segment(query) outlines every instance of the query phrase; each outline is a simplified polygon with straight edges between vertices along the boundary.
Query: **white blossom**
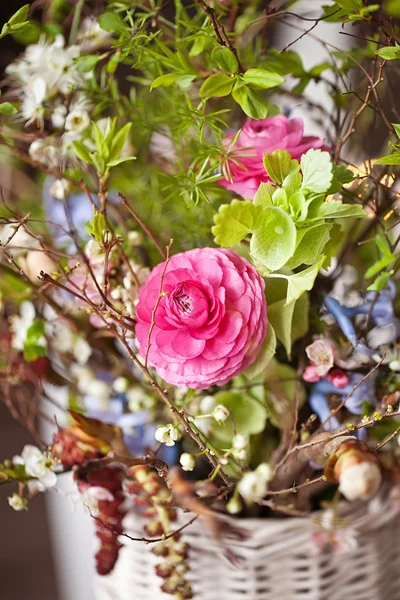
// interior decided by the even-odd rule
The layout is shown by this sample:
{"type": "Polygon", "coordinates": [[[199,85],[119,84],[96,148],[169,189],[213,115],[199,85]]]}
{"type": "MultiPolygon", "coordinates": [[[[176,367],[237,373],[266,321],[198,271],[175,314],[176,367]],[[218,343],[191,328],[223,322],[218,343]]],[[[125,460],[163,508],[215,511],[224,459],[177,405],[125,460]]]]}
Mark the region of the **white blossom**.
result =
{"type": "Polygon", "coordinates": [[[192,471],[195,467],[196,462],[195,457],[191,454],[187,453],[183,453],[180,457],[180,462],[181,466],[184,471],[192,471]]]}
{"type": "Polygon", "coordinates": [[[44,165],[47,167],[52,168],[59,166],[60,160],[60,153],[52,138],[48,137],[43,139],[38,139],[32,142],[29,148],[29,155],[34,161],[44,165]]]}
{"type": "Polygon", "coordinates": [[[63,178],[61,179],[56,179],[50,188],[50,194],[58,200],[62,201],[66,199],[69,195],[70,187],[68,180],[63,178]]]}
{"type": "Polygon", "coordinates": [[[90,117],[89,113],[85,110],[73,109],[68,115],[65,122],[65,127],[66,131],[72,131],[78,133],[84,131],[90,124],[90,117]]]}
{"type": "Polygon", "coordinates": [[[8,502],[11,507],[16,511],[28,510],[27,500],[16,493],[13,493],[12,496],[8,497],[8,502]]]}
{"type": "Polygon", "coordinates": [[[248,502],[255,502],[261,500],[266,495],[269,482],[273,476],[273,472],[270,466],[266,463],[261,463],[255,471],[245,473],[239,482],[237,488],[241,496],[248,502]]]}
{"type": "Polygon", "coordinates": [[[58,104],[52,111],[51,116],[51,122],[54,128],[58,129],[62,129],[64,127],[67,114],[68,110],[66,105],[62,104],[58,104]]]}
{"type": "Polygon", "coordinates": [[[128,389],[126,393],[127,402],[130,412],[137,412],[145,408],[149,408],[152,403],[152,399],[144,389],[140,387],[136,386],[128,389]]]}
{"type": "Polygon", "coordinates": [[[112,385],[113,388],[116,393],[121,394],[126,392],[129,386],[129,382],[127,378],[122,376],[115,379],[112,385]]]}
{"type": "Polygon", "coordinates": [[[51,459],[38,448],[31,445],[26,445],[23,449],[21,456],[17,456],[13,458],[13,464],[23,464],[28,475],[35,478],[46,488],[52,488],[56,483],[57,477],[53,470],[54,461],[51,459]]]}
{"type": "MultiPolygon", "coordinates": [[[[10,329],[12,333],[12,347],[17,350],[23,350],[29,328],[31,327],[36,317],[34,305],[28,301],[21,302],[20,311],[20,315],[12,315],[9,320],[10,324],[10,329]]],[[[42,336],[37,342],[38,345],[45,345],[47,340],[42,336]]]]}
{"type": "Polygon", "coordinates": [[[155,433],[155,439],[161,443],[163,443],[167,446],[174,446],[176,441],[180,438],[177,430],[172,424],[168,424],[164,426],[159,424],[155,433]]]}
{"type": "Polygon", "coordinates": [[[227,510],[229,514],[238,514],[242,509],[242,505],[239,499],[234,496],[234,497],[231,498],[227,504],[227,510]]]}
{"type": "Polygon", "coordinates": [[[246,436],[242,434],[238,434],[236,435],[235,435],[232,441],[232,447],[236,450],[242,450],[247,448],[248,444],[248,440],[246,436]]]}

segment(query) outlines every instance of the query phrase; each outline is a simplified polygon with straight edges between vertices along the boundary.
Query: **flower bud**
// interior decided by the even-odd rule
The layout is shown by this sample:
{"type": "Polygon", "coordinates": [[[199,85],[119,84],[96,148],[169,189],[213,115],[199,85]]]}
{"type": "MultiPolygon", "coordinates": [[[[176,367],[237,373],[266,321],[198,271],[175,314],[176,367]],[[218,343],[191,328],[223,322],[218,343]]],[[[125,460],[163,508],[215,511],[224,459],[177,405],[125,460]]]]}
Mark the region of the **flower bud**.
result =
{"type": "Polygon", "coordinates": [[[328,380],[336,387],[340,389],[344,388],[348,385],[349,381],[349,376],[344,372],[339,369],[333,369],[329,372],[328,376],[328,380]]]}
{"type": "Polygon", "coordinates": [[[242,450],[247,448],[248,444],[248,440],[246,436],[242,434],[238,434],[234,436],[232,443],[232,447],[236,450],[242,450]]]}
{"type": "Polygon", "coordinates": [[[379,488],[382,480],[381,472],[378,465],[374,462],[364,461],[349,467],[343,471],[339,479],[339,490],[349,501],[360,500],[369,500],[375,495],[379,488]]]}
{"type": "Polygon", "coordinates": [[[195,458],[192,454],[187,453],[183,453],[180,457],[180,462],[181,466],[184,471],[193,471],[194,468],[196,463],[195,458]]]}
{"type": "Polygon", "coordinates": [[[227,511],[231,514],[238,514],[242,509],[242,505],[239,499],[235,497],[232,497],[227,504],[227,511]]]}
{"type": "Polygon", "coordinates": [[[127,391],[129,384],[129,380],[125,377],[119,377],[114,380],[114,381],[112,386],[115,392],[119,394],[121,394],[127,391]]]}
{"type": "Polygon", "coordinates": [[[212,415],[219,425],[220,424],[221,424],[227,420],[230,414],[229,410],[223,405],[221,404],[215,407],[212,413],[212,415]]]}
{"type": "Polygon", "coordinates": [[[56,265],[50,257],[45,252],[37,250],[32,250],[27,253],[26,257],[20,260],[22,269],[30,280],[34,283],[38,284],[42,283],[39,278],[41,271],[42,271],[48,274],[54,273],[57,269],[56,265]]]}

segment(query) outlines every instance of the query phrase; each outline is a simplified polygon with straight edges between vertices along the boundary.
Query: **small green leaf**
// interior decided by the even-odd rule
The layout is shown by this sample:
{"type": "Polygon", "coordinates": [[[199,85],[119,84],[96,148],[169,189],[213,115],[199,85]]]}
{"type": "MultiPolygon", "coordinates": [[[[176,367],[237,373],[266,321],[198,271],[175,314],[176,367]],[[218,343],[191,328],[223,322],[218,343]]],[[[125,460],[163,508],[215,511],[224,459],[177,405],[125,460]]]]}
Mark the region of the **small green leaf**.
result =
{"type": "Polygon", "coordinates": [[[260,224],[255,230],[250,243],[250,253],[254,258],[270,270],[277,270],[281,268],[294,253],[296,242],[296,229],[294,223],[287,213],[280,208],[276,207],[271,207],[264,210],[260,224]]]}
{"type": "Polygon", "coordinates": [[[291,157],[290,153],[285,150],[275,150],[274,152],[265,154],[263,156],[263,162],[267,173],[272,180],[281,185],[287,176],[292,173],[296,173],[299,168],[299,162],[291,157]]]}
{"type": "Polygon", "coordinates": [[[173,73],[168,73],[160,76],[155,79],[152,83],[150,87],[150,91],[159,87],[168,87],[174,84],[179,78],[183,74],[180,72],[175,72],[173,73]]]}
{"type": "Polygon", "coordinates": [[[78,71],[86,73],[93,71],[98,63],[102,57],[98,55],[86,55],[84,56],[80,56],[76,61],[78,71]]]}
{"type": "MultiPolygon", "coordinates": [[[[132,127],[132,123],[127,123],[118,131],[111,142],[110,150],[109,161],[114,161],[119,158],[121,152],[129,136],[132,127]]],[[[110,162],[107,163],[110,165],[110,162]]]]}
{"type": "Polygon", "coordinates": [[[0,114],[9,115],[14,115],[18,113],[18,110],[16,106],[9,102],[5,102],[0,104],[0,114]]]}
{"type": "Polygon", "coordinates": [[[211,76],[204,81],[200,89],[199,93],[201,97],[207,99],[211,97],[221,97],[226,96],[230,94],[234,85],[235,80],[227,75],[222,73],[211,76]]]}
{"type": "Polygon", "coordinates": [[[316,262],[323,251],[330,238],[330,231],[333,225],[331,224],[319,224],[306,228],[297,230],[296,249],[292,258],[287,262],[285,266],[290,269],[294,269],[303,264],[310,265],[316,262]]]}
{"type": "Polygon", "coordinates": [[[29,4],[26,4],[19,9],[8,21],[8,25],[13,25],[25,22],[27,21],[28,14],[30,6],[29,4]]]}
{"type": "Polygon", "coordinates": [[[344,204],[340,201],[334,201],[333,200],[329,201],[323,202],[319,209],[318,214],[318,218],[325,218],[323,219],[335,218],[339,219],[346,218],[362,218],[367,216],[367,213],[361,205],[357,204],[352,205],[348,204],[344,204]]]}
{"type": "Polygon", "coordinates": [[[222,71],[226,73],[236,73],[238,69],[238,62],[235,56],[232,51],[227,48],[221,47],[214,50],[211,55],[211,59],[215,62],[222,71]]]}
{"type": "Polygon", "coordinates": [[[235,245],[245,238],[247,234],[255,228],[260,217],[261,209],[253,204],[251,201],[244,201],[234,200],[229,204],[221,205],[218,212],[214,217],[215,224],[212,228],[215,243],[223,247],[231,247],[235,245]]]}
{"type": "Polygon", "coordinates": [[[302,177],[299,171],[298,170],[291,172],[285,177],[282,186],[286,192],[289,197],[295,193],[300,190],[302,182],[302,177]]]}
{"type": "Polygon", "coordinates": [[[374,166],[377,165],[400,165],[400,151],[396,151],[396,152],[390,155],[387,155],[382,157],[376,161],[375,160],[374,166]]]}
{"type": "Polygon", "coordinates": [[[109,149],[106,142],[104,135],[97,124],[98,123],[92,122],[92,136],[96,146],[98,152],[101,158],[107,161],[109,157],[109,149]]]}
{"type": "Polygon", "coordinates": [[[24,345],[23,354],[25,361],[30,362],[32,362],[36,360],[41,357],[46,355],[46,348],[47,347],[36,344],[31,344],[27,345],[24,345]]]}
{"type": "Polygon", "coordinates": [[[397,43],[395,46],[390,46],[378,49],[376,53],[379,57],[389,61],[392,60],[400,58],[400,47],[397,43]]]}
{"type": "Polygon", "coordinates": [[[253,379],[263,372],[275,354],[276,350],[276,337],[274,329],[271,323],[271,319],[269,317],[269,322],[267,328],[266,336],[257,355],[256,360],[241,373],[249,379],[253,379]]]}
{"type": "Polygon", "coordinates": [[[80,141],[76,141],[74,142],[73,143],[73,147],[76,153],[80,159],[87,163],[92,164],[92,157],[90,152],[88,148],[80,141]]]}
{"type": "Polygon", "coordinates": [[[253,89],[267,89],[275,87],[282,84],[285,81],[283,77],[277,73],[272,72],[260,69],[253,68],[246,71],[243,76],[243,80],[246,85],[253,89]]]}
{"type": "Polygon", "coordinates": [[[105,230],[106,226],[105,220],[104,216],[100,213],[96,213],[92,219],[92,220],[86,223],[85,227],[87,232],[94,237],[97,242],[101,242],[103,238],[103,231],[105,230]]]}
{"type": "Polygon", "coordinates": [[[393,270],[389,272],[384,272],[379,275],[375,280],[367,289],[369,291],[379,291],[383,290],[386,286],[390,278],[393,274],[393,270]]]}
{"type": "Polygon", "coordinates": [[[310,149],[307,153],[303,154],[301,158],[300,164],[303,177],[303,183],[301,187],[317,194],[326,192],[329,188],[331,184],[333,176],[332,171],[332,162],[331,164],[329,153],[320,150],[310,149]]]}
{"type": "Polygon", "coordinates": [[[396,124],[394,123],[392,124],[395,130],[397,136],[400,140],[400,124],[396,124]]]}
{"type": "Polygon", "coordinates": [[[132,157],[123,157],[107,162],[107,168],[111,168],[119,165],[125,162],[136,160],[136,157],[132,157]]]}
{"type": "Polygon", "coordinates": [[[122,20],[116,13],[107,12],[99,16],[98,22],[101,28],[106,31],[113,33],[115,32],[119,33],[122,31],[126,30],[126,26],[122,20]]]}
{"type": "Polygon", "coordinates": [[[253,200],[253,204],[257,206],[261,206],[266,207],[272,206],[272,195],[276,189],[275,186],[269,183],[261,183],[259,187],[253,200]]]}
{"type": "Polygon", "coordinates": [[[331,195],[339,192],[342,188],[344,184],[350,183],[354,180],[354,176],[352,172],[348,169],[342,165],[338,165],[332,162],[333,171],[333,177],[331,185],[327,193],[331,195]]]}
{"type": "Polygon", "coordinates": [[[40,319],[36,319],[28,329],[26,335],[25,344],[30,345],[37,344],[44,334],[45,330],[44,322],[40,319]]]}
{"type": "Polygon", "coordinates": [[[289,304],[300,297],[305,291],[310,291],[313,287],[316,278],[322,265],[324,262],[326,257],[323,255],[317,263],[302,271],[293,275],[287,277],[288,283],[286,303],[289,304]]]}
{"type": "Polygon", "coordinates": [[[245,114],[251,118],[256,119],[264,119],[268,113],[268,102],[262,98],[254,91],[248,87],[241,81],[237,80],[232,91],[232,97],[241,107],[245,114]]]}

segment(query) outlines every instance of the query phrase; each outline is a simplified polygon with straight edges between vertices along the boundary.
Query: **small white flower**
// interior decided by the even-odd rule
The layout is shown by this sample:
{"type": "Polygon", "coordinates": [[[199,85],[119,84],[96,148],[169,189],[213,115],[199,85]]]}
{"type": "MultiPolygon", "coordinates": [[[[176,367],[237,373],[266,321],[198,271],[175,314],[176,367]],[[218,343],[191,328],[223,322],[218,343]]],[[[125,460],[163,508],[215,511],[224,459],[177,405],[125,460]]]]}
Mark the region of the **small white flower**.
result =
{"type": "Polygon", "coordinates": [[[339,479],[339,490],[349,501],[360,500],[369,500],[375,495],[379,488],[382,480],[381,472],[377,464],[373,462],[367,462],[365,461],[349,467],[342,472],[339,479]]]}
{"type": "Polygon", "coordinates": [[[105,401],[109,400],[110,396],[110,387],[106,382],[93,378],[90,382],[88,388],[88,394],[93,397],[100,401],[105,401]]]}
{"type": "Polygon", "coordinates": [[[187,453],[183,453],[180,457],[180,462],[181,466],[184,471],[192,471],[195,467],[196,462],[195,457],[191,454],[187,453]]]}
{"type": "Polygon", "coordinates": [[[394,360],[389,363],[389,367],[392,371],[399,372],[400,372],[400,360],[394,360]]]}
{"type": "Polygon", "coordinates": [[[146,392],[142,388],[138,387],[132,387],[127,390],[126,395],[128,407],[131,412],[137,412],[144,409],[148,404],[148,396],[146,392]]]}
{"type": "Polygon", "coordinates": [[[46,82],[41,76],[34,76],[29,80],[25,89],[25,95],[23,98],[21,106],[21,113],[27,125],[35,121],[42,127],[44,123],[44,102],[46,98],[46,82]]]}
{"type": "Polygon", "coordinates": [[[128,388],[129,384],[128,378],[124,377],[119,377],[114,380],[114,381],[112,385],[113,388],[116,393],[121,394],[126,392],[128,388]]]}
{"type": "Polygon", "coordinates": [[[128,234],[128,239],[129,243],[133,246],[138,246],[142,244],[143,242],[143,237],[141,233],[136,231],[130,231],[128,234]]]}
{"type": "Polygon", "coordinates": [[[46,167],[53,168],[59,166],[59,161],[60,155],[59,151],[53,141],[49,136],[48,138],[40,139],[33,141],[29,148],[29,154],[32,159],[33,160],[46,166],[46,167]]]}
{"type": "Polygon", "coordinates": [[[245,461],[247,458],[248,457],[247,450],[243,448],[244,449],[237,450],[233,450],[233,455],[237,460],[241,461],[245,461]]]}
{"type": "Polygon", "coordinates": [[[268,463],[261,463],[256,469],[256,473],[260,475],[267,483],[272,480],[273,476],[273,471],[271,467],[268,463]]]}
{"type": "Polygon", "coordinates": [[[84,110],[75,109],[69,113],[66,119],[65,123],[65,127],[66,131],[81,132],[85,130],[90,124],[90,116],[88,112],[84,110]]]}
{"type": "Polygon", "coordinates": [[[163,443],[167,446],[174,446],[176,441],[180,438],[177,430],[172,424],[164,425],[159,425],[155,433],[155,439],[161,443],[163,443]]]}
{"type": "MultiPolygon", "coordinates": [[[[17,350],[23,350],[28,331],[35,319],[35,309],[33,304],[28,301],[21,302],[20,311],[20,316],[16,315],[11,316],[9,320],[10,324],[10,329],[12,333],[12,347],[17,350]]],[[[45,345],[45,339],[44,337],[36,342],[40,345],[45,345]]]]}
{"type": "MultiPolygon", "coordinates": [[[[36,447],[31,445],[26,445],[23,449],[21,456],[27,474],[39,480],[40,483],[46,488],[53,487],[57,481],[57,477],[52,468],[55,465],[53,461],[36,447]]],[[[20,458],[16,456],[13,460],[15,464],[15,458],[20,458]]]]}
{"type": "Polygon", "coordinates": [[[199,409],[200,407],[200,413],[203,414],[207,414],[211,413],[215,406],[216,402],[214,397],[210,395],[206,395],[201,399],[199,409]]]}
{"type": "Polygon", "coordinates": [[[74,342],[73,346],[72,353],[77,362],[81,365],[85,365],[88,361],[92,353],[92,348],[84,338],[78,336],[74,336],[74,342]]]}
{"type": "Polygon", "coordinates": [[[68,110],[66,106],[63,104],[59,104],[59,105],[55,107],[51,114],[51,122],[54,128],[59,129],[65,128],[64,127],[66,118],[68,110]]]}
{"type": "Polygon", "coordinates": [[[50,189],[50,194],[56,199],[61,201],[66,199],[69,195],[70,187],[68,180],[63,178],[61,179],[56,179],[52,185],[50,189]]]}
{"type": "Polygon", "coordinates": [[[232,443],[232,447],[236,450],[242,450],[247,448],[248,444],[248,440],[246,436],[242,434],[238,434],[234,436],[232,443]]]}
{"type": "Polygon", "coordinates": [[[217,423],[221,424],[227,420],[230,414],[229,410],[223,405],[221,404],[215,407],[212,413],[212,415],[217,422],[217,423]]]}
{"type": "Polygon", "coordinates": [[[260,475],[255,472],[246,472],[243,476],[239,482],[237,487],[240,494],[247,502],[255,502],[261,500],[265,495],[267,491],[267,484],[265,480],[260,475]]]}
{"type": "Polygon", "coordinates": [[[11,507],[16,511],[28,510],[28,505],[27,500],[16,493],[12,493],[14,494],[10,497],[8,497],[8,502],[11,507]]]}

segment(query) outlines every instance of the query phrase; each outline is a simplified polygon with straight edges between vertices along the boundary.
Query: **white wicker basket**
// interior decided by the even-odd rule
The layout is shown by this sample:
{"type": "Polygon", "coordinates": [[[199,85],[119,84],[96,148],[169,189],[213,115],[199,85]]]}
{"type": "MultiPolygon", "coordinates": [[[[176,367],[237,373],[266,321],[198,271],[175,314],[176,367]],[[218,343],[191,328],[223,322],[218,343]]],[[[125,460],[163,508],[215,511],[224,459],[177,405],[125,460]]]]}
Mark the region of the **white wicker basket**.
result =
{"type": "MultiPolygon", "coordinates": [[[[248,534],[246,541],[225,538],[224,543],[240,560],[240,566],[234,566],[226,560],[222,546],[209,536],[203,522],[197,521],[185,530],[182,538],[190,543],[189,575],[195,600],[328,600],[400,600],[400,574],[399,561],[400,539],[400,514],[391,511],[391,501],[374,501],[374,506],[361,505],[345,518],[351,520],[351,529],[357,541],[357,548],[348,554],[326,549],[318,553],[311,536],[316,529],[315,518],[262,519],[234,520],[223,516],[248,534]]],[[[173,598],[160,591],[161,579],[153,572],[157,559],[150,551],[151,546],[126,540],[113,573],[106,577],[97,577],[94,583],[96,600],[167,600],[173,598]]],[[[133,536],[142,536],[142,521],[138,515],[132,514],[126,518],[125,528],[133,536]]],[[[186,514],[181,517],[182,524],[191,518],[186,514]]]]}

